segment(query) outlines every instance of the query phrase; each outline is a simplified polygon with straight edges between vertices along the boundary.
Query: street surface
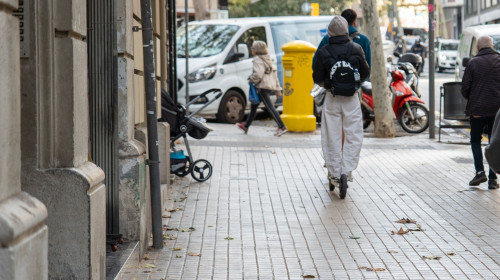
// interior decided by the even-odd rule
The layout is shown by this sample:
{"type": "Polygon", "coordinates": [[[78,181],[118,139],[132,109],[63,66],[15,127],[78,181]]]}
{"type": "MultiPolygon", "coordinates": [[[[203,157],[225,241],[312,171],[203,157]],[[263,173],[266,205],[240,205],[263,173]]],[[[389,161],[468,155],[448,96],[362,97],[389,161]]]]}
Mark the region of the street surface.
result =
{"type": "MultiPolygon", "coordinates": [[[[500,279],[500,198],[498,190],[489,191],[486,184],[476,187],[469,187],[468,182],[474,175],[473,161],[466,135],[448,128],[442,136],[442,143],[429,139],[427,131],[418,135],[406,134],[397,123],[397,137],[393,139],[378,139],[373,137],[373,125],[366,131],[359,165],[345,200],[339,199],[338,190],[329,193],[326,170],[323,166],[319,128],[313,133],[289,133],[279,138],[272,136],[276,125],[263,113],[245,135],[233,125],[208,123],[215,130],[202,140],[189,139],[195,159],[205,158],[212,163],[214,170],[211,180],[200,184],[190,177],[176,178],[169,193],[170,198],[164,206],[164,248],[160,250],[150,249],[139,265],[132,261],[126,264],[117,279],[302,279],[306,278],[327,279],[500,279]]],[[[451,73],[436,73],[436,109],[439,104],[439,85],[454,79],[451,73]]],[[[427,73],[423,73],[420,86],[423,98],[428,105],[427,73]]]]}

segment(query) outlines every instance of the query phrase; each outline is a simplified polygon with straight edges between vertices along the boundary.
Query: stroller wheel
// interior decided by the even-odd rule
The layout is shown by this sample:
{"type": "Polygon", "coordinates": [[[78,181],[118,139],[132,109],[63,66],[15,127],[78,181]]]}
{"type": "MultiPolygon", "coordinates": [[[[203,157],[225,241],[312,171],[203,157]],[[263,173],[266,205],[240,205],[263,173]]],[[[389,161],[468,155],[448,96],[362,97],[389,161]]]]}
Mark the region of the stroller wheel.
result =
{"type": "Polygon", "coordinates": [[[199,182],[203,182],[207,180],[211,177],[212,173],[212,165],[208,161],[203,159],[199,159],[193,163],[193,165],[191,169],[191,174],[194,179],[199,182]]]}

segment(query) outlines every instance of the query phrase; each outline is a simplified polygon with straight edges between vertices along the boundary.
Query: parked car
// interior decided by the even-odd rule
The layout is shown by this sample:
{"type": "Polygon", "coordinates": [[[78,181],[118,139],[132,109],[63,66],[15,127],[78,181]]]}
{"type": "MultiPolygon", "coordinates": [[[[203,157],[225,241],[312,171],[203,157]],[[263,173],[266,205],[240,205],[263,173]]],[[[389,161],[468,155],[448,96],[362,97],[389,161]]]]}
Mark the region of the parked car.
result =
{"type": "Polygon", "coordinates": [[[440,39],[436,45],[436,55],[435,53],[436,61],[436,68],[438,72],[442,72],[448,69],[454,69],[455,67],[456,59],[458,52],[459,40],[447,39],[440,39]]]}
{"type": "MultiPolygon", "coordinates": [[[[177,33],[177,67],[179,84],[178,97],[179,103],[184,104],[186,93],[186,81],[189,80],[189,100],[192,100],[209,89],[220,88],[224,94],[220,99],[206,107],[199,114],[205,116],[216,116],[219,122],[235,123],[243,120],[245,111],[249,109],[248,95],[249,85],[247,79],[252,71],[252,56],[249,50],[254,40],[261,40],[267,43],[269,53],[278,70],[278,76],[283,87],[282,45],[293,40],[303,40],[318,46],[323,36],[327,34],[327,28],[332,16],[299,16],[297,17],[274,17],[244,18],[217,20],[210,20],[190,22],[188,28],[188,47],[189,74],[186,79],[185,66],[185,26],[180,27],[177,33]]],[[[208,98],[200,98],[196,103],[190,106],[193,112],[207,102],[208,98]]],[[[275,102],[275,95],[270,98],[275,102]]]]}
{"type": "Polygon", "coordinates": [[[500,51],[500,24],[491,24],[487,25],[472,26],[467,28],[463,31],[461,37],[455,67],[455,77],[456,81],[461,81],[465,69],[464,62],[467,63],[469,59],[475,56],[478,52],[477,47],[477,41],[480,37],[485,35],[489,36],[493,39],[494,47],[495,51],[500,51]]]}

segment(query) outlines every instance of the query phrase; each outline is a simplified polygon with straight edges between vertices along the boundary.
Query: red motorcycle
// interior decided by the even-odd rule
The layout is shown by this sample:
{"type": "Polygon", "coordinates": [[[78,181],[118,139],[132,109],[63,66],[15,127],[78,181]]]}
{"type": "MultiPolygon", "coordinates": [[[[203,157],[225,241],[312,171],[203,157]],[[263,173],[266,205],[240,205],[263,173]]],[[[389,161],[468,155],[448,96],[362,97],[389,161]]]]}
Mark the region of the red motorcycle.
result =
{"type": "MultiPolygon", "coordinates": [[[[413,91],[409,85],[405,82],[405,78],[400,70],[393,70],[391,73],[391,80],[390,89],[393,94],[392,102],[395,115],[403,129],[407,132],[412,133],[420,133],[426,130],[429,125],[429,110],[423,105],[424,103],[413,91]]],[[[363,115],[363,128],[366,129],[374,119],[374,107],[371,89],[371,83],[367,82],[362,84],[362,97],[361,104],[363,115]]]]}

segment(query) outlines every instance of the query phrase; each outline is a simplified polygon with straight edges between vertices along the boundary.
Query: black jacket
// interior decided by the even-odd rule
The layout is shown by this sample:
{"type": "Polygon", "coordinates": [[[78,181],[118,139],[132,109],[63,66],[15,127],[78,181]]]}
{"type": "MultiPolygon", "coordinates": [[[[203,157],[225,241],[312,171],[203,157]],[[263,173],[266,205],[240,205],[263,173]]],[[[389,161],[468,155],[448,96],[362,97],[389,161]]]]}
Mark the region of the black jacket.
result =
{"type": "Polygon", "coordinates": [[[347,35],[342,36],[337,36],[329,38],[328,44],[320,49],[317,53],[317,59],[313,71],[313,77],[314,83],[318,84],[327,89],[331,88],[328,77],[331,68],[335,62],[329,51],[336,54],[342,54],[346,53],[349,44],[353,44],[353,48],[348,62],[355,67],[357,67],[359,71],[361,81],[363,81],[369,76],[369,67],[365,57],[364,52],[361,46],[349,40],[347,35]]]}
{"type": "Polygon", "coordinates": [[[469,100],[466,108],[467,114],[473,116],[490,117],[494,117],[500,107],[500,54],[491,48],[482,48],[475,57],[471,59],[466,67],[462,80],[462,95],[469,100]]]}

